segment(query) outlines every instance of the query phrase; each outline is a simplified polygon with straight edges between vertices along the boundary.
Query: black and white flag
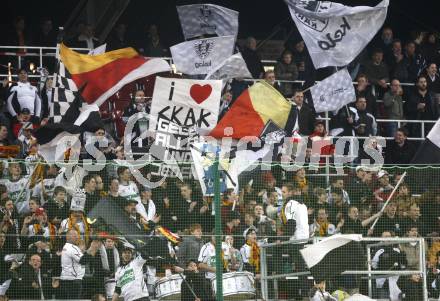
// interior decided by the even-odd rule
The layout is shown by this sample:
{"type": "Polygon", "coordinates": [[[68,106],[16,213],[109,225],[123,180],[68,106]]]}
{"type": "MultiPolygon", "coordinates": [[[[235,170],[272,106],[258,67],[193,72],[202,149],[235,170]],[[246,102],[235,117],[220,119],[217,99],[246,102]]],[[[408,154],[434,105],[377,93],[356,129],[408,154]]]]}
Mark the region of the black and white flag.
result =
{"type": "Polygon", "coordinates": [[[311,94],[315,110],[317,113],[329,111],[336,111],[338,110],[347,104],[355,101],[356,97],[351,77],[346,68],[345,68],[328,77],[309,89],[311,94]]]}
{"type": "Polygon", "coordinates": [[[226,80],[234,78],[252,78],[252,76],[248,69],[246,64],[241,54],[242,53],[236,53],[229,57],[216,68],[211,71],[204,79],[219,79],[226,80]]]}
{"type": "Polygon", "coordinates": [[[337,234],[324,239],[317,243],[300,250],[302,256],[305,262],[316,282],[332,279],[343,272],[349,270],[363,270],[366,260],[362,247],[360,243],[362,235],[353,234],[351,235],[343,235],[337,234]]]}
{"type": "Polygon", "coordinates": [[[382,26],[386,18],[389,0],[384,0],[375,7],[360,6],[354,7],[345,6],[341,4],[327,1],[293,0],[286,0],[292,17],[306,45],[316,69],[331,66],[346,66],[364,49],[382,26]]]}
{"type": "Polygon", "coordinates": [[[71,78],[71,76],[69,72],[65,67],[65,66],[62,61],[59,61],[58,64],[56,73],[54,74],[53,87],[59,87],[64,88],[71,91],[77,91],[78,89],[75,83],[71,78]]]}
{"type": "Polygon", "coordinates": [[[170,47],[170,49],[175,66],[178,71],[189,75],[208,74],[229,57],[232,55],[234,47],[235,36],[222,36],[224,37],[219,37],[187,41],[170,47]]]}
{"type": "Polygon", "coordinates": [[[411,164],[428,164],[432,165],[436,164],[440,164],[440,118],[435,124],[428,134],[426,138],[420,146],[416,154],[412,160],[411,164]]]}
{"type": "Polygon", "coordinates": [[[59,123],[70,107],[76,97],[75,92],[72,91],[65,88],[60,87],[52,88],[52,98],[49,113],[49,123],[59,123]]]}
{"type": "Polygon", "coordinates": [[[216,34],[219,36],[227,36],[231,35],[236,37],[238,32],[238,12],[221,6],[210,4],[193,4],[189,5],[177,6],[177,9],[184,36],[186,40],[206,34],[216,34]]]}

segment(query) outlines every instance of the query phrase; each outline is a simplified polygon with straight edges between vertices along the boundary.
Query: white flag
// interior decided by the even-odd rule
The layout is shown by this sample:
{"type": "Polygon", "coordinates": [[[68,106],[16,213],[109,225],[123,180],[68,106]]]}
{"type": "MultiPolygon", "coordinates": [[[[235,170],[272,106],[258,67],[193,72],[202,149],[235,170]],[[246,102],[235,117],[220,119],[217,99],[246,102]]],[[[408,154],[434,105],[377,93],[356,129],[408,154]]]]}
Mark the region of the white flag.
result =
{"type": "Polygon", "coordinates": [[[232,189],[237,193],[239,192],[238,177],[241,173],[245,171],[260,159],[264,158],[272,149],[270,145],[266,144],[261,148],[257,150],[252,150],[244,149],[236,151],[235,157],[231,159],[229,158],[230,154],[226,155],[226,152],[216,145],[206,142],[200,142],[192,144],[191,151],[192,158],[194,165],[193,173],[194,178],[198,178],[203,195],[214,195],[214,180],[213,165],[216,158],[216,152],[220,152],[219,156],[220,184],[220,189],[222,193],[227,189],[225,188],[232,189]]]}
{"type": "Polygon", "coordinates": [[[103,44],[89,51],[88,55],[98,55],[102,54],[106,52],[106,44],[107,43],[103,44]]]}
{"type": "Polygon", "coordinates": [[[339,110],[341,108],[345,105],[352,102],[356,99],[355,91],[353,86],[351,77],[346,68],[341,70],[328,77],[310,89],[314,105],[315,111],[318,113],[322,112],[339,110]]]}
{"type": "Polygon", "coordinates": [[[194,40],[181,43],[170,47],[170,49],[175,66],[178,71],[191,75],[204,74],[208,74],[230,56],[233,54],[235,36],[225,36],[223,37],[219,37],[194,40]]]}
{"type": "Polygon", "coordinates": [[[236,53],[228,58],[209,73],[204,79],[220,79],[225,80],[235,78],[252,78],[252,76],[248,69],[246,64],[241,54],[242,53],[236,53]]]}
{"type": "Polygon", "coordinates": [[[364,6],[352,7],[347,6],[337,3],[325,1],[291,0],[286,0],[292,17],[296,25],[304,40],[313,62],[315,68],[321,68],[329,66],[346,66],[362,51],[375,35],[383,24],[386,18],[389,0],[384,0],[375,7],[368,7],[364,6]]]}
{"type": "Polygon", "coordinates": [[[177,6],[178,15],[181,23],[184,36],[186,40],[206,34],[216,34],[219,36],[227,36],[231,35],[236,37],[238,32],[238,12],[221,6],[210,4],[195,4],[191,5],[177,6]]]}

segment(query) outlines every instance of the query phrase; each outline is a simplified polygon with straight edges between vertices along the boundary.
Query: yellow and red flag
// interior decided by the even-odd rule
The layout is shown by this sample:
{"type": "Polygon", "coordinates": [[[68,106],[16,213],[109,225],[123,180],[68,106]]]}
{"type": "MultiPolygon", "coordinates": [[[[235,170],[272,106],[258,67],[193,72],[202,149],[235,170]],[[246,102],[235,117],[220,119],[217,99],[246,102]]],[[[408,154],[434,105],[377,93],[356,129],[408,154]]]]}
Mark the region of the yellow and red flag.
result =
{"type": "Polygon", "coordinates": [[[169,65],[165,60],[158,58],[146,58],[138,54],[138,52],[132,48],[125,48],[112,51],[97,55],[93,55],[82,54],[72,50],[63,44],[60,44],[60,58],[78,88],[86,85],[81,94],[86,102],[90,104],[94,103],[99,106],[108,98],[119,90],[126,84],[131,82],[137,79],[161,72],[166,72],[171,70],[169,65]]]}
{"type": "Polygon", "coordinates": [[[260,137],[261,134],[266,125],[271,121],[277,125],[281,129],[285,129],[287,124],[292,106],[276,89],[264,81],[261,81],[256,83],[242,93],[235,101],[229,110],[210,133],[209,135],[216,138],[220,138],[225,136],[225,129],[228,133],[228,128],[232,128],[233,134],[228,136],[235,139],[239,139],[248,136],[260,137]]]}

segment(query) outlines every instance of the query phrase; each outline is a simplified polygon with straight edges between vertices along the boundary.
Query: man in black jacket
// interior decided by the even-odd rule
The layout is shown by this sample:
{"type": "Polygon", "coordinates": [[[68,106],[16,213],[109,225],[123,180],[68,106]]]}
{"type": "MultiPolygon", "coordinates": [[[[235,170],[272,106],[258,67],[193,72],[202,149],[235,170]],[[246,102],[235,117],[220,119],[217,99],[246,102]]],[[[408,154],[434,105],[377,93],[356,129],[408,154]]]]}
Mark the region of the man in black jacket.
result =
{"type": "Polygon", "coordinates": [[[21,272],[22,278],[20,285],[23,298],[28,299],[34,299],[43,300],[52,298],[52,286],[51,275],[43,272],[41,268],[42,264],[42,260],[39,254],[34,254],[30,256],[28,264],[22,267],[21,272]]]}
{"type": "Polygon", "coordinates": [[[396,133],[393,141],[388,142],[385,151],[385,164],[409,164],[414,156],[416,150],[413,146],[407,139],[408,135],[408,131],[404,128],[399,128],[396,133]]]}
{"type": "Polygon", "coordinates": [[[315,123],[316,119],[315,114],[308,104],[304,103],[304,95],[302,91],[296,90],[293,95],[293,100],[296,106],[292,107],[296,111],[295,118],[296,118],[293,129],[294,131],[296,130],[299,134],[304,135],[311,135],[314,130],[315,123]]]}
{"type": "Polygon", "coordinates": [[[182,282],[181,287],[181,301],[208,301],[213,300],[212,295],[211,287],[209,282],[205,278],[198,270],[196,260],[192,260],[187,261],[187,267],[184,273],[186,281],[182,282]],[[196,294],[197,298],[193,295],[196,294]]]}

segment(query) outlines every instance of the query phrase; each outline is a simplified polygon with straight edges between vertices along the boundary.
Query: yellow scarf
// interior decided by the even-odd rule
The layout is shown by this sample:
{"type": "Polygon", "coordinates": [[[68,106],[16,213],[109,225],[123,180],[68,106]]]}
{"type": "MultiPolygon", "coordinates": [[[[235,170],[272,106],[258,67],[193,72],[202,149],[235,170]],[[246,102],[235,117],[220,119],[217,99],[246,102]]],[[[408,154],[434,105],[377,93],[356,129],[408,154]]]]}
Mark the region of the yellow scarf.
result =
{"type": "Polygon", "coordinates": [[[329,224],[328,222],[321,222],[323,223],[318,222],[316,223],[320,226],[319,229],[319,236],[323,237],[326,236],[327,236],[327,231],[329,224]]]}
{"type": "Polygon", "coordinates": [[[255,273],[259,273],[260,269],[260,251],[258,246],[257,243],[251,243],[248,241],[245,243],[251,247],[249,262],[251,266],[255,267],[255,273]]]}
{"type": "MultiPolygon", "coordinates": [[[[79,227],[76,223],[76,220],[75,222],[73,221],[74,219],[71,215],[68,220],[68,230],[74,229],[77,233],[80,238],[81,236],[81,235],[79,227]]],[[[86,219],[85,218],[83,214],[81,218],[84,226],[84,231],[85,231],[84,235],[85,239],[85,243],[87,244],[89,240],[89,234],[90,229],[86,219]]]]}
{"type": "Polygon", "coordinates": [[[301,190],[308,185],[307,179],[305,178],[302,180],[297,177],[295,179],[296,183],[297,181],[298,186],[301,190]]]}

